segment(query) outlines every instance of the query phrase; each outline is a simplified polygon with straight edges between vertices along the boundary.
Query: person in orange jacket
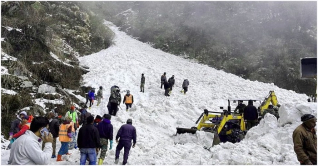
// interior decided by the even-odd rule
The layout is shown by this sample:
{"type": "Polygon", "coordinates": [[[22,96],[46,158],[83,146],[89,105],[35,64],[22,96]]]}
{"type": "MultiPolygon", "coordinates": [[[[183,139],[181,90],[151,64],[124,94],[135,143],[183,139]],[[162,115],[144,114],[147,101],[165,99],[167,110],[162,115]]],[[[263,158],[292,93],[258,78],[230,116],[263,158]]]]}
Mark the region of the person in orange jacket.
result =
{"type": "Polygon", "coordinates": [[[123,103],[126,104],[126,110],[127,112],[129,107],[130,109],[134,101],[133,100],[133,95],[131,95],[129,90],[127,90],[127,94],[124,96],[123,103]]]}
{"type": "Polygon", "coordinates": [[[75,131],[74,128],[72,121],[70,117],[66,117],[64,121],[60,126],[59,131],[59,141],[61,142],[61,146],[59,152],[58,151],[57,161],[64,161],[61,159],[63,154],[68,154],[68,145],[71,140],[72,136],[72,131],[75,131]]]}

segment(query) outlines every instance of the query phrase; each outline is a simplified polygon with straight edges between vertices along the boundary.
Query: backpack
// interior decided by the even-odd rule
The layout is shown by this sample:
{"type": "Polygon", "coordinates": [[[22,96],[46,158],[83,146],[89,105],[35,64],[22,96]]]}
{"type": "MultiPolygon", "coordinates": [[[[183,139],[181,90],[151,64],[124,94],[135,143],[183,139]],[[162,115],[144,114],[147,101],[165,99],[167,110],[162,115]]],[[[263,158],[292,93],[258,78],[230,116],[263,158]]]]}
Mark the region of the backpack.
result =
{"type": "Polygon", "coordinates": [[[120,102],[120,96],[119,92],[115,91],[113,91],[110,97],[110,103],[114,103],[119,104],[120,102]]]}

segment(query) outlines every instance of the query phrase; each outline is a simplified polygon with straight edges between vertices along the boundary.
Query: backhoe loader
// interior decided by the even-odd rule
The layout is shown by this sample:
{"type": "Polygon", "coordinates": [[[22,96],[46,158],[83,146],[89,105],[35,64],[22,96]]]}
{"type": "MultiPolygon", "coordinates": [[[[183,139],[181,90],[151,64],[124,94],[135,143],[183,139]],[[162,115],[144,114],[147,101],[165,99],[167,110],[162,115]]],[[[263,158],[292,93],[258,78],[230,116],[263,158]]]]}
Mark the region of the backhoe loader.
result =
{"type": "MultiPolygon", "coordinates": [[[[240,142],[244,137],[246,133],[245,123],[243,114],[237,114],[231,111],[231,107],[230,103],[231,101],[235,102],[239,100],[228,100],[228,107],[226,111],[226,109],[221,112],[216,112],[208,111],[206,108],[204,111],[195,123],[199,125],[197,127],[187,128],[181,128],[177,127],[177,134],[188,133],[196,134],[196,131],[200,130],[208,132],[212,132],[214,133],[214,137],[212,146],[215,145],[219,144],[221,142],[226,142],[228,141],[233,143],[240,142]]],[[[249,101],[247,100],[240,100],[243,101],[249,101]]],[[[251,100],[255,102],[257,100],[251,100]]],[[[223,107],[219,108],[223,109],[223,107]]]]}

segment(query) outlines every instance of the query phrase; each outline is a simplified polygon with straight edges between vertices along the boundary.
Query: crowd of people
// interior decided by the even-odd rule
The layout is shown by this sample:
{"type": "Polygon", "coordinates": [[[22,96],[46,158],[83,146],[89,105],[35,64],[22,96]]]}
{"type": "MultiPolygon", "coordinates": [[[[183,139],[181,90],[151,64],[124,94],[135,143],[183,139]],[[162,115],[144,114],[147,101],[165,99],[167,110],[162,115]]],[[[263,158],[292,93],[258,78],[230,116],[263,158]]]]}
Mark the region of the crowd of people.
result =
{"type": "MultiPolygon", "coordinates": [[[[111,150],[113,146],[113,126],[111,122],[112,116],[116,116],[121,100],[120,90],[118,86],[112,86],[107,106],[109,113],[102,116],[98,115],[95,118],[86,108],[90,109],[94,103],[95,97],[97,100],[97,106],[100,105],[103,95],[103,87],[100,86],[96,96],[94,88],[90,89],[86,95],[86,102],[79,111],[80,115],[79,117],[73,104],[59,122],[57,112],[53,110],[48,113],[46,117],[34,117],[23,111],[18,114],[16,119],[12,122],[9,135],[9,139],[10,143],[7,149],[11,149],[8,164],[17,165],[45,165],[49,164],[50,158],[57,158],[56,161],[63,161],[63,155],[70,155],[69,149],[79,149],[80,153],[80,165],[85,165],[87,161],[92,165],[102,165],[106,156],[107,149],[111,150]],[[57,138],[61,142],[61,146],[56,155],[56,146],[57,138]],[[97,159],[97,155],[100,151],[100,157],[97,159]],[[86,106],[89,100],[89,107],[86,106]]],[[[294,150],[301,165],[317,165],[317,140],[315,128],[317,120],[315,116],[308,114],[301,117],[302,124],[296,128],[293,134],[294,150]]],[[[136,129],[132,124],[132,119],[127,119],[126,123],[120,127],[115,137],[117,144],[114,163],[118,165],[120,152],[124,147],[123,165],[127,164],[130,149],[135,147],[136,143],[136,129]]],[[[243,114],[246,121],[246,128],[248,130],[257,124],[258,113],[256,108],[250,99],[247,106],[240,101],[234,112],[236,113],[243,114]]],[[[165,96],[170,96],[175,83],[174,75],[167,80],[165,71],[161,78],[161,90],[164,85],[165,92],[165,96]]],[[[134,101],[133,95],[127,90],[122,102],[126,105],[126,112],[130,109],[134,101]]],[[[182,93],[187,94],[189,82],[186,78],[182,85],[182,93]]],[[[140,86],[140,92],[144,93],[145,79],[144,73],[142,74],[140,86]]]]}
{"type": "MultiPolygon", "coordinates": [[[[17,165],[48,165],[51,158],[57,158],[56,162],[63,161],[63,155],[71,155],[68,150],[75,148],[80,150],[80,165],[85,165],[88,159],[89,165],[102,165],[106,156],[107,149],[111,150],[113,146],[113,126],[111,123],[111,114],[105,114],[99,119],[97,115],[95,119],[85,108],[80,110],[82,114],[86,111],[85,115],[84,115],[79,118],[72,113],[76,112],[73,105],[71,108],[62,119],[59,125],[59,121],[54,112],[49,112],[46,117],[36,117],[32,120],[29,121],[32,123],[24,122],[29,117],[24,110],[19,114],[18,119],[22,122],[14,121],[12,123],[12,136],[10,135],[10,155],[8,164],[17,165]],[[56,157],[56,144],[57,138],[62,143],[56,157]],[[29,124],[27,130],[22,126],[29,124]],[[22,133],[16,138],[14,136],[18,133],[22,133]],[[97,155],[100,150],[100,156],[97,160],[97,155]],[[77,141],[76,139],[76,133],[78,131],[77,141]],[[16,128],[16,124],[21,127],[16,128]],[[81,124],[81,128],[79,125],[79,120],[81,124]]],[[[128,119],[125,125],[121,126],[117,133],[116,137],[117,146],[116,148],[115,163],[118,163],[120,151],[124,148],[123,166],[127,163],[129,152],[131,147],[135,148],[136,140],[136,130],[134,126],[132,126],[132,119],[128,119]]]]}

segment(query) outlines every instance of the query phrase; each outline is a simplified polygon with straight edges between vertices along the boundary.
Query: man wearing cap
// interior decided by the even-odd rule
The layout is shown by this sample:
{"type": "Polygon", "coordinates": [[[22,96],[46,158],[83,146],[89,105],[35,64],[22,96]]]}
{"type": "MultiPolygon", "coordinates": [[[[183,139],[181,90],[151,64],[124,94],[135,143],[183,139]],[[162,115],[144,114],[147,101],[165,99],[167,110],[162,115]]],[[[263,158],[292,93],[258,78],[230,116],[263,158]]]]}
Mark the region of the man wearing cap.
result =
{"type": "Polygon", "coordinates": [[[109,114],[104,114],[103,117],[104,118],[97,126],[97,128],[99,132],[100,137],[101,151],[100,157],[98,160],[98,165],[102,165],[106,155],[108,143],[108,139],[110,143],[110,146],[109,150],[113,149],[112,148],[113,140],[113,124],[112,126],[110,119],[111,121],[111,115],[109,114]]]}
{"type": "Polygon", "coordinates": [[[125,165],[127,162],[129,153],[131,146],[131,140],[133,140],[133,144],[132,146],[134,149],[136,142],[136,130],[134,126],[132,126],[132,119],[128,119],[126,123],[128,123],[123,125],[122,125],[118,132],[116,136],[116,140],[117,144],[115,158],[115,163],[118,164],[120,151],[124,146],[124,154],[123,163],[121,164],[125,165]],[[121,139],[118,141],[119,137],[121,139]]]}
{"type": "Polygon", "coordinates": [[[294,150],[297,156],[297,158],[301,165],[317,165],[317,139],[316,132],[314,128],[316,125],[317,120],[316,117],[310,114],[306,114],[301,117],[301,121],[304,122],[296,128],[293,133],[294,150]]]}

